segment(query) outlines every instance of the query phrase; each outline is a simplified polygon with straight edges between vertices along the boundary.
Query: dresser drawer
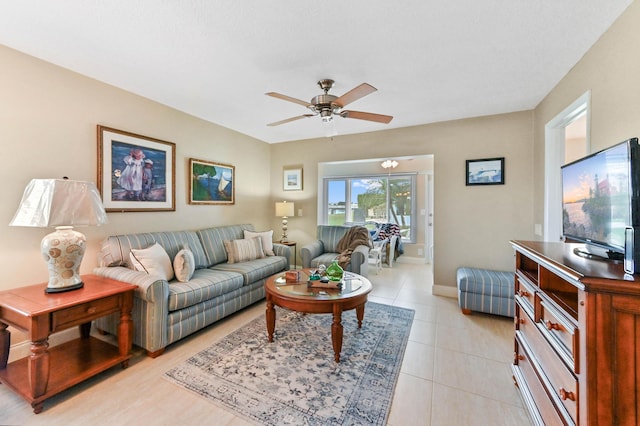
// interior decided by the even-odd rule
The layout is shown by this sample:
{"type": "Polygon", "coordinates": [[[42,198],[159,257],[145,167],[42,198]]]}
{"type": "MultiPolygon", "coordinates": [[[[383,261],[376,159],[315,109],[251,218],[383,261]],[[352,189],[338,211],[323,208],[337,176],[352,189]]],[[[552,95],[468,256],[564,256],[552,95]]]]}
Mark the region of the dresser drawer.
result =
{"type": "Polygon", "coordinates": [[[554,306],[551,302],[542,297],[540,300],[540,321],[545,338],[553,345],[569,366],[577,373],[579,373],[578,357],[579,343],[578,339],[579,331],[575,324],[558,310],[554,306]]]}
{"type": "Polygon", "coordinates": [[[516,274],[515,296],[517,301],[528,311],[530,315],[533,315],[535,292],[535,287],[525,279],[516,274]]]}
{"type": "Polygon", "coordinates": [[[551,399],[548,397],[546,389],[540,380],[538,374],[535,370],[530,353],[530,349],[521,340],[519,334],[516,334],[515,344],[516,354],[515,364],[513,365],[514,377],[518,386],[523,393],[525,404],[528,405],[534,419],[535,424],[559,425],[564,423],[551,399]]]}
{"type": "Polygon", "coordinates": [[[52,313],[51,332],[55,332],[61,330],[77,325],[83,324],[111,313],[119,311],[119,294],[109,297],[89,302],[58,311],[52,313]]]}
{"type": "Polygon", "coordinates": [[[528,315],[524,314],[519,319],[519,336],[533,357],[535,366],[545,387],[563,415],[569,423],[577,424],[578,400],[578,383],[576,378],[543,336],[540,327],[536,325],[528,315]]]}

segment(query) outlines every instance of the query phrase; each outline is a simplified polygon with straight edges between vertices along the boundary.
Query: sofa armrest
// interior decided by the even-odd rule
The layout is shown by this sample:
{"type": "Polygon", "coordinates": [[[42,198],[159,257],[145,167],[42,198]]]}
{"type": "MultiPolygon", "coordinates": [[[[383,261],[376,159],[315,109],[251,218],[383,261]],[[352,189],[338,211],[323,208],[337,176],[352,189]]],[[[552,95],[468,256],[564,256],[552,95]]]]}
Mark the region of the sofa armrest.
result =
{"type": "Polygon", "coordinates": [[[137,285],[135,295],[141,299],[152,303],[165,302],[168,300],[169,291],[168,282],[149,275],[145,272],[139,271],[135,271],[125,267],[98,267],[94,269],[94,274],[103,277],[113,279],[119,281],[137,285]]]}
{"type": "Polygon", "coordinates": [[[290,247],[283,244],[277,243],[273,243],[273,247],[274,255],[277,256],[283,257],[287,259],[286,270],[290,270],[291,249],[290,247]]]}
{"type": "MultiPolygon", "coordinates": [[[[153,357],[161,353],[168,344],[168,308],[169,286],[168,282],[148,275],[144,272],[136,271],[123,267],[99,267],[93,270],[96,275],[138,285],[134,295],[132,314],[134,327],[134,344],[143,348],[153,357]]],[[[119,320],[119,313],[99,318],[95,322],[97,327],[117,336],[119,320]]]]}
{"type": "Polygon", "coordinates": [[[366,277],[368,274],[368,259],[370,247],[365,245],[360,245],[352,252],[350,261],[351,265],[351,272],[353,272],[366,277]]]}
{"type": "Polygon", "coordinates": [[[275,255],[278,256],[287,257],[285,258],[289,259],[291,254],[291,250],[290,247],[279,243],[273,243],[273,250],[275,255]]]}
{"type": "Polygon", "coordinates": [[[325,252],[324,251],[324,246],[323,241],[317,240],[313,242],[302,247],[300,250],[302,260],[302,264],[303,268],[307,268],[311,267],[311,260],[325,252]]]}

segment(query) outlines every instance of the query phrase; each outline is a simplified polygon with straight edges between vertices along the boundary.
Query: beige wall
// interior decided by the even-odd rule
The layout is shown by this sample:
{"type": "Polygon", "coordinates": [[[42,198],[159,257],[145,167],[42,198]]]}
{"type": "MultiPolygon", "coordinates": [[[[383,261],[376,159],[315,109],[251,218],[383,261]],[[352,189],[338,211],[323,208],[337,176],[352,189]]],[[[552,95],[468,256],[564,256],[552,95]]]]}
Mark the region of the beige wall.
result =
{"type": "MultiPolygon", "coordinates": [[[[464,265],[511,270],[513,261],[508,241],[513,238],[532,238],[532,112],[522,112],[356,135],[269,145],[110,86],[0,46],[0,60],[5,74],[0,83],[0,130],[5,149],[0,159],[5,202],[0,209],[0,223],[8,224],[16,209],[24,187],[31,178],[69,176],[74,179],[96,180],[96,125],[100,124],[176,143],[176,211],[157,213],[109,213],[109,224],[99,228],[85,228],[90,246],[81,272],[89,273],[96,264],[96,253],[99,242],[109,234],[163,230],[190,229],[221,224],[252,222],[259,229],[280,229],[280,220],[274,216],[273,202],[288,198],[307,213],[290,221],[290,237],[301,245],[312,240],[315,235],[318,179],[317,162],[423,155],[434,155],[435,190],[434,195],[435,228],[434,273],[436,285],[455,288],[455,268],[464,265]],[[236,165],[236,206],[191,206],[186,203],[188,161],[190,157],[236,165]],[[506,186],[465,187],[465,159],[506,157],[506,186]],[[282,168],[287,165],[302,165],[304,169],[304,190],[283,192],[282,187],[282,168]]],[[[0,248],[0,268],[6,273],[0,289],[46,281],[46,267],[39,254],[39,242],[47,230],[6,226],[0,248]]]]}
{"type": "Polygon", "coordinates": [[[535,109],[535,126],[534,130],[535,158],[534,223],[543,223],[544,205],[544,144],[545,125],[574,101],[587,91],[591,91],[590,142],[592,153],[634,136],[640,137],[640,34],[637,30],[637,23],[640,19],[640,2],[633,2],[621,16],[579,62],[545,98],[535,109]]]}
{"type": "MultiPolygon", "coordinates": [[[[513,270],[513,253],[508,241],[512,239],[531,239],[533,234],[532,207],[532,112],[514,113],[362,134],[276,144],[272,148],[272,193],[276,199],[285,199],[296,202],[296,207],[308,212],[317,212],[318,175],[317,164],[321,162],[424,155],[434,155],[434,281],[438,292],[452,291],[455,286],[455,272],[458,266],[473,266],[509,270],[513,270]],[[506,185],[466,187],[465,182],[465,159],[505,157],[506,185]],[[283,167],[292,164],[304,165],[304,191],[298,192],[282,191],[281,180],[283,167]]],[[[315,238],[316,214],[307,214],[289,221],[289,236],[303,245],[315,238]]]]}
{"type": "Polygon", "coordinates": [[[3,202],[0,207],[0,223],[3,228],[0,250],[0,268],[3,272],[0,290],[48,280],[47,267],[40,255],[39,242],[49,229],[8,227],[18,205],[23,191],[30,179],[68,176],[73,179],[96,181],[97,171],[96,125],[100,124],[176,143],[176,211],[147,213],[108,213],[108,225],[97,228],[82,228],[88,239],[88,250],[81,269],[81,273],[88,273],[97,265],[96,254],[99,242],[108,234],[187,229],[234,223],[252,223],[259,229],[271,226],[272,208],[270,201],[270,145],[185,114],[143,98],[0,46],[0,62],[2,70],[0,81],[0,138],[3,150],[0,156],[0,172],[3,202]],[[193,206],[186,203],[188,183],[187,179],[188,161],[190,157],[236,165],[236,204],[232,206],[193,206]]]}

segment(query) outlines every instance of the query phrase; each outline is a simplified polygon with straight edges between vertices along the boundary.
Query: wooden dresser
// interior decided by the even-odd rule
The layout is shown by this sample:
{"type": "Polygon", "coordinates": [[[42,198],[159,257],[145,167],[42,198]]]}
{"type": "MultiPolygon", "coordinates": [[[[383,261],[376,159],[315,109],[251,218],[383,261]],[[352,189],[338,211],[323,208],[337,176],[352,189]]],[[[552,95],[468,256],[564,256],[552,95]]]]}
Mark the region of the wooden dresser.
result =
{"type": "Polygon", "coordinates": [[[582,258],[573,252],[580,244],[510,241],[516,251],[515,302],[515,345],[513,375],[535,424],[624,425],[640,425],[640,344],[640,275],[625,275],[622,264],[582,258]]]}

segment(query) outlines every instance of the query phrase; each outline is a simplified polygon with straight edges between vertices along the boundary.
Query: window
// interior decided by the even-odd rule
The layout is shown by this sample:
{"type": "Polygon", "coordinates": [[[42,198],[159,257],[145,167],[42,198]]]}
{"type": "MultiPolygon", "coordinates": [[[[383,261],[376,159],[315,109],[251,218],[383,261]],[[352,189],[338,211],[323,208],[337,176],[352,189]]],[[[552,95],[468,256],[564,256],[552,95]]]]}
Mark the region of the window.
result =
{"type": "Polygon", "coordinates": [[[323,214],[325,224],[332,225],[340,225],[351,222],[358,223],[370,222],[387,223],[393,223],[400,226],[403,241],[410,243],[415,243],[416,208],[415,201],[416,174],[399,174],[397,175],[378,175],[363,177],[351,177],[329,178],[324,179],[325,195],[323,214]]]}

